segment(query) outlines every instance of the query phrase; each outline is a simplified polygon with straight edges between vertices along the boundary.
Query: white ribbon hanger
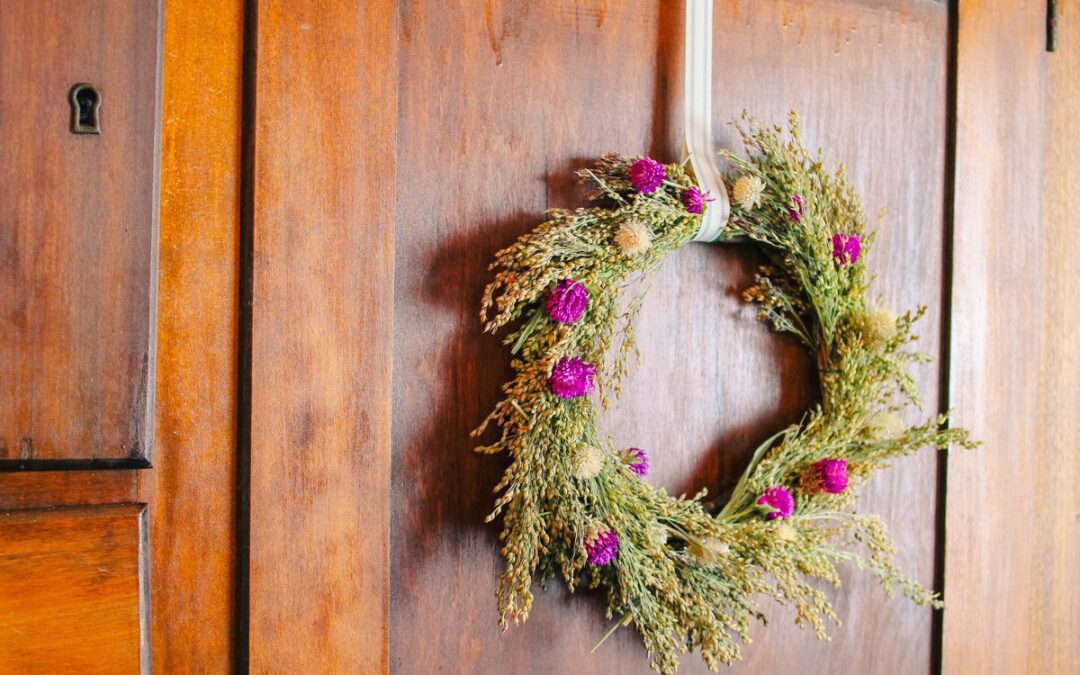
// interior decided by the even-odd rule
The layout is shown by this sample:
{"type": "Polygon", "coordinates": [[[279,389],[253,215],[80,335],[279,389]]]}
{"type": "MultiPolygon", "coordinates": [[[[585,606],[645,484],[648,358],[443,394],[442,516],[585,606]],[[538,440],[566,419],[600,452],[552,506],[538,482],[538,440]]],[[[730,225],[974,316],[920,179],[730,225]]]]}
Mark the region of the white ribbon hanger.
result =
{"type": "Polygon", "coordinates": [[[710,243],[719,238],[729,218],[730,206],[728,195],[716,162],[712,134],[712,58],[713,0],[686,0],[685,59],[684,87],[685,91],[685,119],[686,149],[697,181],[703,192],[707,192],[715,200],[705,205],[701,227],[693,241],[710,243]]]}

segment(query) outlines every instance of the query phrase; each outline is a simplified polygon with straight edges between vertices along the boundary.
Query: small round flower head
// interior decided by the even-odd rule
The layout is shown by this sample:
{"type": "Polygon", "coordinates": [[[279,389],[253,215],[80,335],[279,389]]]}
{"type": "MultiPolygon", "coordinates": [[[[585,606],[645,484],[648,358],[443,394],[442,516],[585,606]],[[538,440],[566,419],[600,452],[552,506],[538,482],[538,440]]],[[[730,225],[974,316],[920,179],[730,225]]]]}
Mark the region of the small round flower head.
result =
{"type": "Polygon", "coordinates": [[[793,194],[791,200],[791,205],[789,209],[789,217],[796,223],[800,223],[804,214],[804,205],[802,196],[799,194],[793,194]]]}
{"type": "Polygon", "coordinates": [[[787,523],[781,523],[777,528],[776,534],[781,541],[792,542],[798,538],[798,532],[796,528],[787,523]]]}
{"type": "Polygon", "coordinates": [[[583,445],[577,448],[573,454],[572,459],[572,473],[575,478],[585,480],[590,479],[598,475],[603,467],[604,459],[604,454],[602,450],[593,446],[583,445]]]}
{"type": "Polygon", "coordinates": [[[639,448],[629,448],[624,450],[620,454],[620,458],[630,471],[640,477],[644,477],[648,474],[650,467],[650,463],[646,452],[639,448]]]}
{"type": "Polygon", "coordinates": [[[748,211],[752,210],[760,205],[765,187],[764,183],[760,178],[755,175],[747,175],[739,178],[734,184],[732,191],[734,201],[742,209],[748,211]]]}
{"type": "Polygon", "coordinates": [[[709,537],[691,542],[689,549],[691,555],[703,566],[715,566],[721,562],[730,555],[731,551],[730,546],[726,543],[719,539],[714,537],[709,537]]]}
{"type": "Polygon", "coordinates": [[[802,489],[810,493],[821,493],[838,494],[843,492],[848,485],[847,464],[844,459],[826,458],[812,464],[802,472],[801,481],[802,489]]]}
{"type": "Polygon", "coordinates": [[[669,530],[658,523],[655,522],[648,526],[645,536],[646,542],[646,546],[653,551],[662,551],[667,544],[669,537],[669,530]]]}
{"type": "Polygon", "coordinates": [[[795,502],[791,493],[785,488],[781,486],[774,486],[766,489],[756,503],[763,506],[767,507],[768,511],[764,517],[768,520],[781,519],[785,519],[791,516],[794,510],[795,502]]]}
{"type": "Polygon", "coordinates": [[[715,198],[711,196],[708,192],[702,192],[698,187],[694,186],[684,191],[682,198],[684,205],[689,213],[702,215],[706,203],[714,201],[715,198]]]}
{"type": "Polygon", "coordinates": [[[625,256],[632,257],[640,255],[650,248],[652,241],[652,233],[649,227],[642,223],[636,222],[630,222],[621,224],[615,235],[615,243],[625,256]]]}
{"type": "Polygon", "coordinates": [[[881,349],[897,335],[897,316],[887,309],[877,309],[866,315],[863,322],[863,333],[865,341],[869,347],[875,350],[881,349]]]}
{"type": "Polygon", "coordinates": [[[575,357],[563,357],[555,365],[549,378],[549,386],[552,392],[561,398],[568,399],[584,396],[590,393],[594,389],[595,366],[575,357]]]}
{"type": "Polygon", "coordinates": [[[642,157],[632,164],[629,171],[629,177],[632,184],[637,191],[643,194],[651,194],[659,188],[666,176],[665,169],[660,163],[649,157],[642,157]]]}
{"type": "Polygon", "coordinates": [[[853,234],[850,235],[838,233],[833,235],[833,257],[836,262],[841,265],[852,264],[858,261],[861,250],[861,239],[859,235],[853,234]]]}
{"type": "Polygon", "coordinates": [[[619,538],[613,530],[602,525],[595,525],[589,527],[586,533],[584,544],[589,564],[593,566],[604,566],[609,564],[616,558],[619,548],[619,538]]]}
{"type": "Polygon", "coordinates": [[[589,294],[584,285],[571,279],[564,279],[556,283],[555,287],[549,294],[546,301],[546,309],[551,318],[558,323],[565,324],[572,324],[579,320],[585,312],[589,299],[589,294]]]}
{"type": "Polygon", "coordinates": [[[899,436],[904,430],[905,426],[903,422],[897,415],[887,412],[877,412],[867,421],[866,428],[870,436],[876,440],[888,440],[899,436]]]}

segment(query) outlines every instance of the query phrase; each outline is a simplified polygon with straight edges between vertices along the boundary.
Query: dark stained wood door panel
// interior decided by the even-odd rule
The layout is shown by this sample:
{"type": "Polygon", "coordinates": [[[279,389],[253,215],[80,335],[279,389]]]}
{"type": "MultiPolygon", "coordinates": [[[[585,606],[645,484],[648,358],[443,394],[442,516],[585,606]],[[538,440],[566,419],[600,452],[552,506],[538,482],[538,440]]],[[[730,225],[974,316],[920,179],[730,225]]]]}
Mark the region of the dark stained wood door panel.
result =
{"type": "Polygon", "coordinates": [[[151,448],[155,368],[154,321],[157,264],[158,144],[162,8],[159,0],[50,0],[43,2],[0,0],[0,218],[0,468],[33,467],[35,462],[77,460],[69,466],[126,462],[130,467],[147,464],[151,448]],[[100,134],[73,134],[69,92],[79,83],[91,85],[99,98],[100,134]]]}

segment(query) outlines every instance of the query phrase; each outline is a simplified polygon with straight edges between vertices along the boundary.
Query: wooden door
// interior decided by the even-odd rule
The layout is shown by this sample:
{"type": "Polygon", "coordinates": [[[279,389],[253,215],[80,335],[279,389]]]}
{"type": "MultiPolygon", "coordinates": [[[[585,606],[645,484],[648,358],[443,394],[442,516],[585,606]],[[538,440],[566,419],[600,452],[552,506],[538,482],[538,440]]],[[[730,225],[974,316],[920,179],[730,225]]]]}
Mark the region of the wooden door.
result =
{"type": "Polygon", "coordinates": [[[191,3],[149,0],[0,0],[0,320],[0,673],[227,672],[233,662],[235,454],[242,33],[242,2],[191,3]],[[99,134],[74,134],[69,96],[74,85],[86,83],[100,96],[99,134]]]}
{"type": "MultiPolygon", "coordinates": [[[[505,0],[328,2],[324,0],[100,0],[84,22],[85,2],[0,0],[0,127],[19,121],[14,137],[0,136],[0,176],[31,185],[0,211],[0,406],[0,672],[645,673],[647,657],[631,629],[589,652],[607,629],[598,598],[553,587],[538,594],[530,621],[502,635],[496,627],[497,529],[483,524],[503,462],[472,453],[468,434],[497,398],[509,364],[498,339],[480,334],[476,314],[492,253],[538,223],[546,208],[584,203],[571,174],[605,151],[678,158],[682,132],[682,3],[653,0],[505,0]],[[133,154],[110,173],[112,200],[82,186],[77,206],[64,201],[56,180],[101,175],[85,165],[68,166],[52,143],[71,143],[61,35],[82,31],[80,68],[103,63],[146,87],[145,62],[122,59],[160,21],[160,99],[148,125],[121,125],[138,149],[159,133],[157,154],[133,154]],[[28,259],[22,247],[50,246],[85,258],[28,259]],[[38,68],[39,86],[27,87],[10,64],[38,68]],[[102,225],[88,233],[71,226],[72,213],[102,225]],[[13,105],[33,106],[42,116],[12,116],[13,105]],[[48,312],[26,314],[32,300],[48,312]]],[[[773,606],[736,672],[1074,672],[1077,662],[1080,462],[1069,444],[1076,435],[1075,293],[1071,159],[1080,144],[1073,113],[1080,21],[1063,12],[1058,54],[1046,55],[1045,0],[945,3],[928,0],[717,1],[713,124],[720,146],[737,147],[729,122],[744,109],[771,121],[800,110],[807,139],[846,167],[870,214],[884,212],[871,264],[889,306],[929,305],[920,345],[939,359],[916,373],[929,408],[951,408],[988,445],[975,453],[907,458],[869,484],[858,507],[883,514],[911,575],[946,592],[944,614],[888,599],[866,575],[847,573],[833,599],[845,623],[823,644],[773,606]]],[[[761,259],[749,247],[700,245],[685,248],[665,266],[638,321],[643,363],[603,426],[653,451],[656,481],[675,492],[730,486],[758,442],[800,417],[815,396],[812,367],[798,346],[768,332],[738,298],[761,259]]],[[[102,100],[102,139],[109,135],[116,90],[111,80],[102,100]]],[[[690,654],[680,672],[704,670],[690,654]]]]}

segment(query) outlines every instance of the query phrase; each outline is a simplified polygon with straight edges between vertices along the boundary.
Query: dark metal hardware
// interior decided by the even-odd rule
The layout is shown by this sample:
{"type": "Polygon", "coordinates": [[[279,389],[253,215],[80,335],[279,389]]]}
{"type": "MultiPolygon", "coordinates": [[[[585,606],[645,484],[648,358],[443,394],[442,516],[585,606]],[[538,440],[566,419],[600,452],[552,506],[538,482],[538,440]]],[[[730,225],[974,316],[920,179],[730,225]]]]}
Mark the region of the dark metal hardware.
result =
{"type": "Polygon", "coordinates": [[[69,92],[69,102],[71,106],[71,118],[70,129],[72,133],[97,135],[101,133],[100,126],[100,117],[101,95],[97,88],[87,83],[76,83],[69,92]]]}
{"type": "Polygon", "coordinates": [[[1057,48],[1057,40],[1059,21],[1059,0],[1047,0],[1047,24],[1046,28],[1047,32],[1047,41],[1046,50],[1053,53],[1057,48]]]}

